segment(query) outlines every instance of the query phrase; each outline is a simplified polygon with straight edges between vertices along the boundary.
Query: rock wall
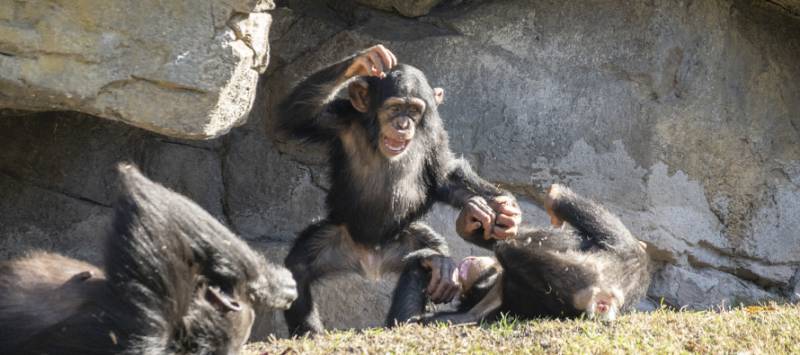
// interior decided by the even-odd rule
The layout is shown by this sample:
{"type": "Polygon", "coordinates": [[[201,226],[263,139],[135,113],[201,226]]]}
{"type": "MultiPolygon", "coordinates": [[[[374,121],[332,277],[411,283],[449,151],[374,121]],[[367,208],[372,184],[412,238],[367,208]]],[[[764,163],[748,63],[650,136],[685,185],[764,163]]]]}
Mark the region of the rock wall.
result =
{"type": "MultiPolygon", "coordinates": [[[[795,298],[800,289],[800,115],[800,18],[786,8],[797,5],[726,0],[626,2],[614,1],[561,2],[521,1],[446,1],[422,17],[408,18],[346,2],[287,2],[271,12],[271,63],[260,80],[255,103],[246,124],[215,140],[191,141],[168,137],[78,113],[3,111],[0,127],[0,258],[12,257],[32,248],[52,249],[96,261],[99,242],[108,226],[114,193],[113,163],[123,160],[135,161],[151,177],[193,198],[271,258],[281,259],[298,230],[323,215],[322,204],[327,186],[322,149],[282,141],[274,135],[270,110],[295,81],[321,66],[374,43],[384,43],[402,60],[424,69],[433,85],[446,87],[446,101],[440,110],[450,133],[452,148],[471,161],[482,175],[515,191],[524,203],[525,223],[546,224],[545,214],[526,200],[532,186],[560,182],[609,206],[647,244],[654,261],[654,281],[649,293],[652,303],[663,302],[677,307],[704,308],[768,298],[795,298]]],[[[327,280],[315,289],[324,321],[330,327],[358,327],[380,324],[387,309],[392,278],[375,283],[354,276],[327,280]]],[[[483,253],[453,237],[454,210],[439,206],[428,218],[435,229],[448,236],[456,256],[483,253]]],[[[255,334],[285,333],[279,313],[264,316],[255,334]]]]}
{"type": "Polygon", "coordinates": [[[209,138],[216,137],[243,123],[255,97],[255,84],[268,63],[269,49],[267,40],[271,17],[266,11],[274,7],[272,0],[132,1],[120,0],[0,1],[0,107],[34,110],[73,110],[119,121],[163,134],[188,138],[209,138]]]}

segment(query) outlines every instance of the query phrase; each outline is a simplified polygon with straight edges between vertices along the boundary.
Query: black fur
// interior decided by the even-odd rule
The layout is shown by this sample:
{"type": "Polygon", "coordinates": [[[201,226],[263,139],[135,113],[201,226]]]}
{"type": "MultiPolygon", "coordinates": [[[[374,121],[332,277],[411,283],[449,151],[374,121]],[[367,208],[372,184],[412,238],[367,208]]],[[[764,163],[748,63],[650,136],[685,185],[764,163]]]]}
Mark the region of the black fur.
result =
{"type": "MultiPolygon", "coordinates": [[[[625,298],[619,310],[624,311],[636,304],[645,294],[650,282],[648,268],[649,258],[644,249],[617,217],[593,201],[582,197],[565,188],[554,204],[553,211],[573,228],[523,228],[515,239],[507,241],[494,241],[494,252],[503,269],[501,278],[497,278],[502,284],[502,306],[488,318],[499,315],[502,311],[523,318],[546,317],[577,317],[584,313],[573,305],[572,298],[578,291],[594,285],[606,285],[612,282],[622,290],[625,298]],[[607,266],[600,275],[592,266],[592,262],[602,259],[607,266]]],[[[474,295],[463,299],[458,313],[469,311],[494,284],[478,286],[474,295]]],[[[476,234],[466,240],[483,242],[480,234],[476,234]]],[[[432,319],[446,320],[453,315],[441,314],[432,319]]]]}
{"type": "Polygon", "coordinates": [[[422,292],[418,266],[406,267],[396,259],[420,249],[428,249],[439,255],[447,255],[447,247],[444,238],[418,222],[437,200],[461,208],[467,199],[475,195],[490,198],[506,193],[483,180],[474,173],[466,161],[454,158],[449,146],[447,134],[438,113],[433,91],[422,71],[411,66],[399,64],[382,79],[375,77],[364,78],[369,88],[369,110],[365,113],[358,112],[348,99],[334,99],[336,92],[346,83],[345,72],[354,60],[354,56],[314,73],[298,85],[279,106],[279,128],[294,137],[328,145],[331,187],[326,200],[328,215],[326,219],[311,226],[301,233],[286,260],[286,264],[298,281],[300,298],[286,314],[290,329],[295,334],[321,330],[322,326],[314,310],[309,287],[317,279],[333,271],[365,271],[358,265],[350,265],[345,262],[364,250],[381,250],[374,253],[387,259],[388,271],[404,272],[397,287],[408,292],[396,292],[387,322],[403,321],[424,306],[424,302],[403,300],[410,294],[422,292]],[[379,157],[380,126],[376,109],[387,97],[418,97],[426,102],[426,109],[416,127],[416,134],[404,154],[393,161],[379,157]],[[353,244],[348,250],[337,246],[343,240],[353,244]],[[365,142],[353,151],[353,140],[365,142]]]}
{"type": "Polygon", "coordinates": [[[285,308],[295,297],[294,283],[288,271],[267,261],[196,204],[182,196],[148,180],[133,166],[120,166],[122,194],[116,206],[112,232],[107,239],[104,271],[79,261],[52,254],[36,253],[26,259],[0,263],[0,353],[7,354],[225,354],[236,353],[249,335],[255,308],[264,306],[285,308]],[[241,311],[220,310],[209,298],[209,287],[216,287],[239,303],[241,311]]]}

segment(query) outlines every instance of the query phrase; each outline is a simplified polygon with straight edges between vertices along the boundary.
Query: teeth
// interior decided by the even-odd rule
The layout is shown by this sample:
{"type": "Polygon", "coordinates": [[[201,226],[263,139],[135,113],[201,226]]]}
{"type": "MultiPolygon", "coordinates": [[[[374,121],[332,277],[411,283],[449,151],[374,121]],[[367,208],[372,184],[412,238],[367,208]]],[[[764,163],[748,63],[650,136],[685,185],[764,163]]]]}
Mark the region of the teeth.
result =
{"type": "Polygon", "coordinates": [[[402,151],[405,147],[405,142],[400,141],[396,141],[389,139],[385,139],[385,145],[389,150],[397,152],[398,151],[402,151]]]}

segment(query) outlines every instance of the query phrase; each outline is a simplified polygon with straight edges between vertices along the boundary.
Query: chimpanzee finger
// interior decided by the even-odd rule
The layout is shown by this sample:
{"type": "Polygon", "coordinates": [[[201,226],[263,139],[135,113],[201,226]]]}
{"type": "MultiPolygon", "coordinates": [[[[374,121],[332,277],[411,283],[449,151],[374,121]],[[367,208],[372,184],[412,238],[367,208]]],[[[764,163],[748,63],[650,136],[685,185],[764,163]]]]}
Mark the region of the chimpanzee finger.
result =
{"type": "Polygon", "coordinates": [[[518,204],[511,198],[507,196],[499,196],[494,199],[487,202],[493,210],[500,213],[510,215],[521,215],[521,210],[518,204]]]}
{"type": "Polygon", "coordinates": [[[492,201],[494,201],[501,204],[506,204],[510,202],[515,202],[515,200],[513,197],[506,195],[500,195],[493,198],[492,201]]]}
{"type": "Polygon", "coordinates": [[[378,49],[377,51],[381,58],[382,62],[382,64],[387,71],[393,67],[391,55],[391,52],[383,46],[381,45],[377,45],[378,49]]]}
{"type": "Polygon", "coordinates": [[[383,64],[382,60],[379,54],[371,50],[368,54],[370,63],[370,67],[371,67],[369,71],[372,76],[376,76],[381,77],[384,75],[383,64]]]}
{"type": "Polygon", "coordinates": [[[444,302],[450,302],[457,297],[460,291],[460,285],[457,281],[457,279],[451,279],[451,281],[448,286],[448,291],[445,296],[444,298],[444,302]]]}
{"type": "Polygon", "coordinates": [[[365,57],[359,57],[354,60],[353,69],[355,69],[352,73],[352,74],[357,75],[369,75],[370,71],[370,67],[369,60],[365,57]]]}
{"type": "Polygon", "coordinates": [[[467,232],[470,233],[471,233],[478,229],[482,227],[483,224],[479,221],[476,220],[476,221],[470,224],[469,224],[467,232]]]}
{"type": "Polygon", "coordinates": [[[521,210],[517,204],[502,204],[498,206],[497,211],[501,213],[513,216],[517,216],[522,214],[521,210]]]}
{"type": "Polygon", "coordinates": [[[496,214],[494,210],[487,204],[485,200],[481,199],[476,202],[476,203],[484,214],[488,215],[488,220],[482,221],[484,230],[484,239],[486,240],[491,239],[492,227],[495,223],[496,214]]]}
{"type": "Polygon", "coordinates": [[[476,205],[480,206],[481,210],[490,215],[493,220],[496,216],[496,212],[495,209],[490,206],[486,201],[482,200],[476,203],[478,204],[476,205]]]}
{"type": "Polygon", "coordinates": [[[494,225],[502,228],[506,228],[513,227],[517,225],[517,220],[515,217],[503,214],[497,214],[495,218],[495,223],[494,225]]]}
{"type": "MultiPolygon", "coordinates": [[[[445,301],[445,297],[449,291],[451,285],[449,281],[449,277],[440,277],[439,282],[435,290],[431,295],[431,300],[435,303],[441,303],[445,301]]],[[[448,267],[444,266],[439,271],[443,271],[448,267]]],[[[444,273],[440,274],[444,276],[444,273]]]]}
{"type": "Polygon", "coordinates": [[[489,208],[478,203],[473,201],[469,201],[468,205],[470,209],[471,215],[483,223],[489,223],[493,220],[494,216],[494,212],[489,208]]]}
{"type": "Polygon", "coordinates": [[[439,285],[441,276],[437,265],[432,265],[431,270],[431,278],[428,285],[426,289],[426,293],[431,296],[439,285]]]}
{"type": "Polygon", "coordinates": [[[394,54],[393,52],[387,50],[387,51],[390,55],[392,59],[392,67],[394,67],[398,65],[399,63],[397,58],[394,54]]]}
{"type": "Polygon", "coordinates": [[[472,200],[468,204],[471,214],[472,218],[480,222],[484,230],[484,239],[489,239],[491,231],[491,227],[493,224],[493,217],[491,212],[487,211],[472,200]]]}
{"type": "Polygon", "coordinates": [[[447,299],[447,302],[450,302],[454,300],[459,295],[461,290],[459,284],[455,284],[453,287],[451,292],[447,299]]]}
{"type": "Polygon", "coordinates": [[[509,227],[497,226],[493,226],[493,233],[496,239],[503,240],[516,236],[518,230],[518,226],[509,227]]]}

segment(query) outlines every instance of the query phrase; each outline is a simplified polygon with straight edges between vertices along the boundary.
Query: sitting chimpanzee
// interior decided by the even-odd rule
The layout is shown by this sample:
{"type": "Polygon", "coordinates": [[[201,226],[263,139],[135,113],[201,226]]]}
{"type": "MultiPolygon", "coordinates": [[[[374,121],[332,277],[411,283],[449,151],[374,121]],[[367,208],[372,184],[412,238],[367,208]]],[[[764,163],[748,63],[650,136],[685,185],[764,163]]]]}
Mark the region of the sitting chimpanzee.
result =
{"type": "Polygon", "coordinates": [[[112,232],[107,239],[104,269],[56,254],[38,252],[22,259],[0,262],[0,354],[236,354],[248,338],[257,307],[287,308],[296,297],[295,284],[288,270],[268,262],[195,203],[147,179],[134,166],[122,165],[120,169],[122,194],[116,206],[112,232]]]}
{"type": "Polygon", "coordinates": [[[329,150],[331,188],[327,197],[328,218],[307,227],[299,236],[285,261],[298,283],[299,298],[285,314],[291,334],[322,331],[323,327],[313,304],[310,287],[315,280],[333,273],[354,271],[373,276],[386,272],[402,272],[394,293],[387,321],[389,325],[411,319],[426,302],[425,289],[433,302],[447,302],[457,295],[459,288],[454,276],[455,263],[449,257],[444,238],[419,221],[436,201],[446,202],[485,224],[487,235],[503,238],[515,235],[520,219],[520,211],[513,197],[478,177],[464,160],[454,158],[448,144],[448,138],[437,110],[445,94],[441,88],[432,88],[421,71],[408,65],[398,65],[395,56],[379,44],[318,71],[298,84],[279,107],[279,128],[297,138],[325,144],[329,150]],[[336,93],[347,84],[349,99],[336,99],[336,93]]]}
{"type": "Polygon", "coordinates": [[[462,323],[492,320],[503,312],[523,318],[544,317],[575,317],[584,314],[591,318],[609,321],[614,319],[618,313],[631,307],[644,295],[649,285],[648,258],[644,244],[636,239],[618,218],[593,201],[577,195],[567,188],[559,185],[552,185],[544,200],[544,206],[556,228],[538,229],[522,228],[517,237],[503,241],[482,238],[479,234],[482,223],[463,213],[456,222],[459,233],[469,241],[487,248],[494,247],[495,257],[467,257],[459,265],[459,278],[463,288],[458,311],[440,313],[421,319],[425,322],[440,321],[462,323]],[[572,228],[564,228],[563,222],[567,222],[572,228]]]}

